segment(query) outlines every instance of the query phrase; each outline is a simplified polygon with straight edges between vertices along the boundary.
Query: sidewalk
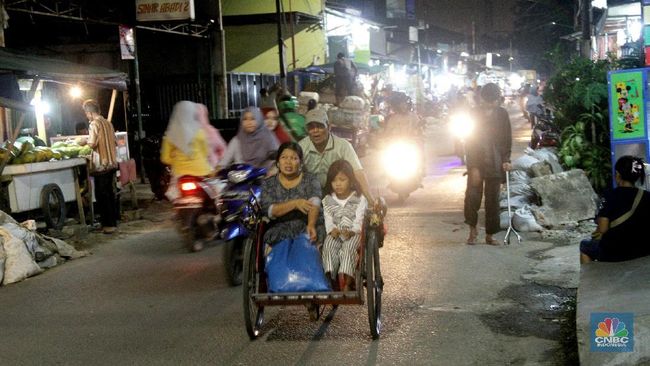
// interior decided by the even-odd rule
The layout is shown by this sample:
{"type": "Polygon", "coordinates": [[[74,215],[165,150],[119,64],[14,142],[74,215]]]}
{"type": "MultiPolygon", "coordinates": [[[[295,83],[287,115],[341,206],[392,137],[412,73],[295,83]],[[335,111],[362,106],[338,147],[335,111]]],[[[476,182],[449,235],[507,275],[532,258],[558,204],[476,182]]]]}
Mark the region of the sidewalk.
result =
{"type": "Polygon", "coordinates": [[[148,183],[143,184],[138,182],[134,184],[137,201],[137,208],[133,207],[133,196],[127,188],[124,188],[120,195],[121,207],[121,220],[118,226],[118,233],[110,235],[103,234],[101,231],[93,231],[91,227],[82,227],[79,225],[74,225],[63,229],[62,238],[74,246],[79,250],[85,249],[89,249],[115,239],[124,238],[130,235],[159,230],[172,224],[173,209],[171,203],[167,201],[160,201],[154,200],[154,196],[148,183]]]}
{"type": "MultiPolygon", "coordinates": [[[[650,363],[650,256],[630,261],[613,263],[602,263],[594,262],[582,265],[578,293],[576,324],[580,360],[582,365],[646,365],[650,363]],[[592,346],[597,339],[591,323],[591,316],[595,313],[633,313],[633,327],[629,324],[625,324],[626,328],[633,331],[633,335],[630,340],[634,342],[634,352],[591,352],[592,346]]],[[[604,321],[604,315],[593,320],[599,322],[604,321]]]]}

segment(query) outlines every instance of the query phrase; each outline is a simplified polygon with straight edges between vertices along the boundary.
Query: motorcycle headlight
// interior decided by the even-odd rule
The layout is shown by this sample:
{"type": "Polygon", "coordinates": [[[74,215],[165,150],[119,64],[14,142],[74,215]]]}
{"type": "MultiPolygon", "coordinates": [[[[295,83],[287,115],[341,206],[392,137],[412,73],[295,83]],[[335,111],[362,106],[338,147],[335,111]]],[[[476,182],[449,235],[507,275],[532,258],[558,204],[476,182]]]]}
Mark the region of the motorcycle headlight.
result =
{"type": "Polygon", "coordinates": [[[389,145],[384,151],[382,160],[388,175],[397,180],[404,180],[413,178],[419,171],[421,167],[421,159],[420,150],[416,144],[412,142],[399,141],[389,145]]]}
{"type": "Polygon", "coordinates": [[[233,170],[228,173],[228,179],[231,183],[235,184],[240,183],[246,180],[249,175],[250,171],[244,170],[233,170]]]}
{"type": "Polygon", "coordinates": [[[454,136],[463,140],[470,136],[473,131],[474,127],[474,122],[472,118],[467,114],[461,113],[463,114],[456,114],[451,116],[449,125],[450,131],[454,136]]]}

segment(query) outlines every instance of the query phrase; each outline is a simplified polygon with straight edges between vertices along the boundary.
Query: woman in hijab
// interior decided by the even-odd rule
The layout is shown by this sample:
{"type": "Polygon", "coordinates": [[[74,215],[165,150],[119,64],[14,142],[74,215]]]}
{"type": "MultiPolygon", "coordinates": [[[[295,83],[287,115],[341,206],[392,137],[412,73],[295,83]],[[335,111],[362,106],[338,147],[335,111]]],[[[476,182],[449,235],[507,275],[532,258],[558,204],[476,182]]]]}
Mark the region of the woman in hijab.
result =
{"type": "Polygon", "coordinates": [[[276,151],[279,145],[276,137],[265,125],[261,112],[258,107],[247,107],[242,114],[238,133],[229,143],[225,153],[219,165],[224,167],[233,163],[243,163],[258,167],[263,167],[270,168],[274,162],[271,153],[276,151]]]}
{"type": "Polygon", "coordinates": [[[161,151],[161,161],[171,167],[172,175],[177,178],[184,175],[201,176],[207,176],[213,173],[219,159],[225,151],[225,142],[217,130],[209,124],[207,109],[204,105],[187,101],[180,101],[174,106],[162,144],[161,151]]]}

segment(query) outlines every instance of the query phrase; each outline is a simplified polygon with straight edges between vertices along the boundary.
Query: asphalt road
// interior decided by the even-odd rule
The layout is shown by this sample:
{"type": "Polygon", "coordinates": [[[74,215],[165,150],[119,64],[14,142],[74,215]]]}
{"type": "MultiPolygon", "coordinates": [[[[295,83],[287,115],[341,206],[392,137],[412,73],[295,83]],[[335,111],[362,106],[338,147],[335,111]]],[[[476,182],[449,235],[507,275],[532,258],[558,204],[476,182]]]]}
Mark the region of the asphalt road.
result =
{"type": "MultiPolygon", "coordinates": [[[[557,288],[534,284],[522,278],[540,262],[541,254],[554,246],[527,235],[524,244],[511,246],[465,245],[466,231],[461,211],[465,182],[458,160],[449,154],[451,146],[444,129],[433,129],[427,136],[429,157],[425,185],[400,206],[393,195],[381,188],[385,182],[378,174],[370,175],[376,193],[387,196],[390,209],[387,219],[389,233],[380,255],[385,284],[383,300],[383,331],[379,340],[371,341],[366,306],[352,305],[327,308],[323,320],[311,323],[304,307],[268,307],[262,337],[250,342],[244,327],[241,287],[229,288],[224,279],[221,246],[210,247],[200,253],[190,254],[183,250],[169,220],[141,221],[122,229],[123,233],[111,241],[93,234],[88,240],[94,255],[73,261],[17,284],[0,287],[0,365],[284,365],[295,364],[334,365],[530,365],[563,363],[561,338],[562,318],[553,306],[560,302],[557,288]]],[[[524,137],[528,132],[522,120],[513,117],[516,134],[524,137]]],[[[158,205],[150,214],[168,218],[169,205],[158,205]]],[[[377,167],[376,154],[363,159],[366,167],[377,167]]]]}

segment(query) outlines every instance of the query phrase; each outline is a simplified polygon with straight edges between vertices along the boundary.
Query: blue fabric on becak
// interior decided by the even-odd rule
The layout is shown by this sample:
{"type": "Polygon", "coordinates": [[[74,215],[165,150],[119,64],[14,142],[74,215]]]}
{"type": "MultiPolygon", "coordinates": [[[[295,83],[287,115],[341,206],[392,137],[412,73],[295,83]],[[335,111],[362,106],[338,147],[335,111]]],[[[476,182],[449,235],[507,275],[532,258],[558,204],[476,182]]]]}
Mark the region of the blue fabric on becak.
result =
{"type": "Polygon", "coordinates": [[[318,250],[310,241],[306,234],[302,234],[292,239],[285,239],[273,245],[272,249],[266,258],[266,262],[265,269],[267,274],[269,291],[277,293],[302,292],[312,292],[331,291],[330,287],[323,270],[318,250]]]}

